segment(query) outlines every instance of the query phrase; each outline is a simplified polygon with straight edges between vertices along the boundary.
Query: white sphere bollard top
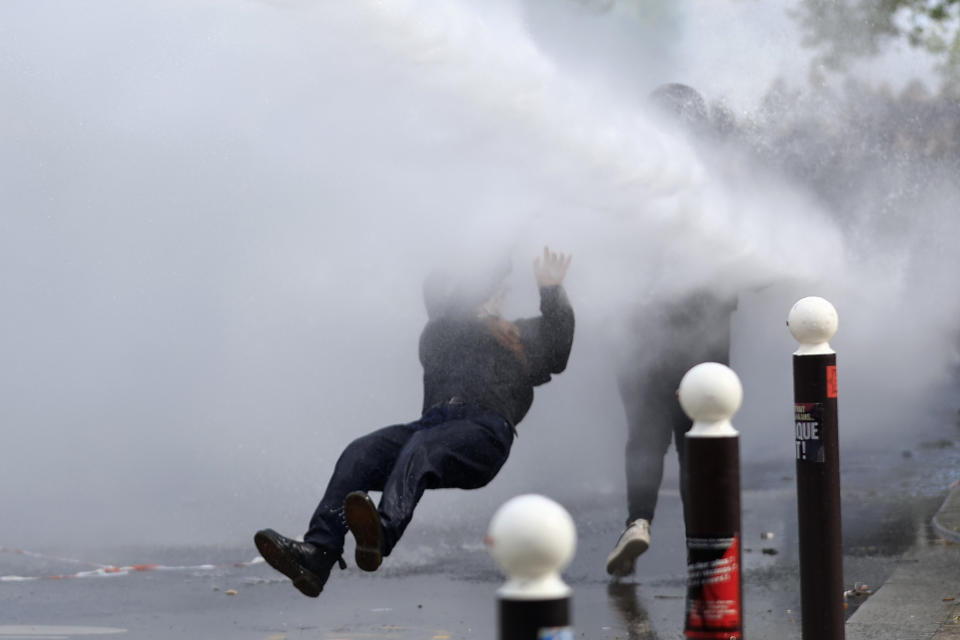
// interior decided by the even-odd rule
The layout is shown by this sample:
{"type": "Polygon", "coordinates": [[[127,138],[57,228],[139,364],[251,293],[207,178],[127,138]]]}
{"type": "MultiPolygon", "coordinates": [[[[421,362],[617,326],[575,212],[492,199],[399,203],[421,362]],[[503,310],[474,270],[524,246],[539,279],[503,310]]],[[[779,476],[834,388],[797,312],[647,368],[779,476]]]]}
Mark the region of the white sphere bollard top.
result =
{"type": "Polygon", "coordinates": [[[498,591],[498,596],[515,600],[542,600],[562,598],[570,595],[571,589],[561,579],[560,572],[573,559],[576,543],[576,532],[573,519],[563,507],[551,499],[535,494],[525,494],[510,499],[499,508],[492,517],[484,542],[492,555],[509,579],[498,591]]]}
{"type": "Polygon", "coordinates": [[[741,406],[743,393],[741,383],[736,373],[725,365],[713,361],[696,365],[685,374],[679,385],[678,396],[681,406],[686,414],[695,422],[687,435],[691,437],[726,437],[739,435],[729,420],[741,406]]]}
{"type": "Polygon", "coordinates": [[[820,297],[812,296],[803,298],[796,302],[789,313],[787,323],[790,331],[800,345],[793,355],[821,355],[835,353],[829,344],[829,340],[833,337],[838,328],[838,315],[836,310],[830,302],[820,297]]]}

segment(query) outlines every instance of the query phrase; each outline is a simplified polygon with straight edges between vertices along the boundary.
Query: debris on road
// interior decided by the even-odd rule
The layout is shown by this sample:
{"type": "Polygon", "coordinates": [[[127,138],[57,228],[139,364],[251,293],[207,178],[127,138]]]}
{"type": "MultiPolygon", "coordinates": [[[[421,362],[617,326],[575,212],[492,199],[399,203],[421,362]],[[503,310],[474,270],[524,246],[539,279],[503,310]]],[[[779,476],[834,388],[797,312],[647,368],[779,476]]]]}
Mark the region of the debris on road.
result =
{"type": "Polygon", "coordinates": [[[868,585],[861,583],[855,583],[854,587],[844,592],[843,597],[845,602],[850,597],[860,597],[872,595],[873,591],[869,589],[868,585]]]}

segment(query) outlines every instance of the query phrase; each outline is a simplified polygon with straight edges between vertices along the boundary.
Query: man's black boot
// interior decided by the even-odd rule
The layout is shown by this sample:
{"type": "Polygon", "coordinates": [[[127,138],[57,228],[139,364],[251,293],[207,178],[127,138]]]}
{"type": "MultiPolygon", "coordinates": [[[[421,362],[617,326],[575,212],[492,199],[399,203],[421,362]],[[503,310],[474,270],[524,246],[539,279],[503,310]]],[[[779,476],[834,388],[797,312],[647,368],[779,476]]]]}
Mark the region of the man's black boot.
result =
{"type": "Polygon", "coordinates": [[[292,580],[295,587],[305,595],[316,598],[323,589],[333,565],[339,562],[340,568],[345,570],[346,564],[337,552],[317,546],[307,542],[301,542],[284,537],[272,529],[264,529],[256,533],[254,539],[255,545],[266,562],[292,580]]]}
{"type": "Polygon", "coordinates": [[[366,571],[374,571],[381,565],[383,553],[383,532],[379,514],[373,502],[365,492],[356,491],[348,494],[344,502],[344,515],[346,522],[356,541],[355,561],[358,567],[366,571]]]}

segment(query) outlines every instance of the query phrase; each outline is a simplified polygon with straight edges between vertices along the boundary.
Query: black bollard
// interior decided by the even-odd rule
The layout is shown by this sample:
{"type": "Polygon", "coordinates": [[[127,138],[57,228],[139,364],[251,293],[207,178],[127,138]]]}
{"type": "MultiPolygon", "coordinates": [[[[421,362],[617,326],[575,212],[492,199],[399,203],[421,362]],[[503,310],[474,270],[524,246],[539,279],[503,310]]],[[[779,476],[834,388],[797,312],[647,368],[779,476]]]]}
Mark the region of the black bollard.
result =
{"type": "Polygon", "coordinates": [[[793,358],[799,556],[801,585],[802,635],[803,640],[844,640],[843,571],[837,405],[836,355],[828,343],[837,330],[838,318],[835,308],[821,297],[808,297],[798,301],[790,311],[787,324],[800,345],[793,358]]]}
{"type": "Polygon", "coordinates": [[[688,584],[684,630],[685,638],[703,640],[741,640],[743,636],[741,565],[741,529],[739,435],[729,420],[739,408],[742,398],[742,387],[736,373],[720,363],[704,363],[691,368],[681,381],[678,394],[682,408],[694,422],[685,439],[686,499],[686,521],[688,584]]]}
{"type": "Polygon", "coordinates": [[[572,518],[562,506],[544,496],[529,494],[513,498],[500,507],[492,518],[484,541],[494,558],[508,576],[508,580],[498,591],[498,640],[574,640],[570,608],[571,590],[562,580],[559,573],[572,559],[576,542],[576,533],[572,518]]]}
{"type": "Polygon", "coordinates": [[[546,600],[520,600],[500,597],[499,604],[499,640],[540,640],[545,638],[551,640],[574,640],[569,611],[570,605],[569,597],[546,600]]]}

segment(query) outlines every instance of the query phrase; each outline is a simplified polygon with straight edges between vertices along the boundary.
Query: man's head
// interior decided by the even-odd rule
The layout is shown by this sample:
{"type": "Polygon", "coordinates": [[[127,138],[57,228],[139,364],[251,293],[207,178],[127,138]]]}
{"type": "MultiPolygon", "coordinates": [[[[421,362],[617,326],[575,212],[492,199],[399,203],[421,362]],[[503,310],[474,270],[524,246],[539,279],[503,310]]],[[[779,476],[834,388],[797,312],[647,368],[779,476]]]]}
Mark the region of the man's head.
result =
{"type": "Polygon", "coordinates": [[[429,274],[424,282],[424,303],[430,319],[448,316],[498,315],[500,303],[506,290],[505,281],[511,270],[509,257],[501,256],[493,260],[479,261],[472,264],[465,262],[434,270],[429,274]]]}
{"type": "Polygon", "coordinates": [[[679,83],[668,83],[660,86],[650,94],[650,100],[662,113],[674,119],[683,127],[695,132],[706,129],[709,125],[709,118],[706,104],[702,95],[690,86],[679,83]]]}

